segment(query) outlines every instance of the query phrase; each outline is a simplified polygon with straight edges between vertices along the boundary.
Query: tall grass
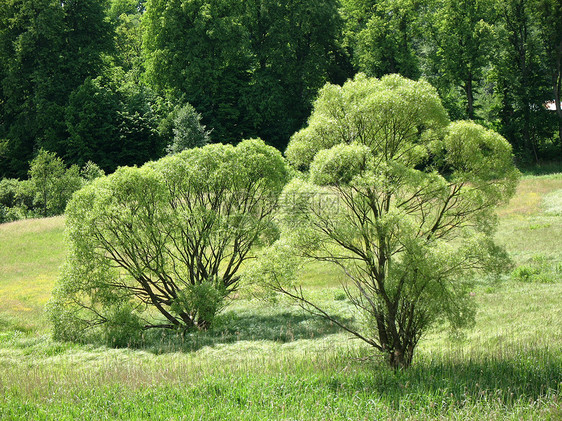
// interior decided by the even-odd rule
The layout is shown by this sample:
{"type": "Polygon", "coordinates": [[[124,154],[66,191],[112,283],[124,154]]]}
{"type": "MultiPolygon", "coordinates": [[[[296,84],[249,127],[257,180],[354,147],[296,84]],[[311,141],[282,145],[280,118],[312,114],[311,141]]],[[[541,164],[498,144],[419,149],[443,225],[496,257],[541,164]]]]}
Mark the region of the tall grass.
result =
{"type": "Polygon", "coordinates": [[[239,342],[229,348],[203,349],[194,353],[175,353],[153,354],[130,350],[86,349],[79,347],[53,350],[43,344],[28,345],[34,350],[14,354],[23,360],[10,364],[2,359],[0,379],[0,416],[4,419],[42,418],[49,419],[358,419],[558,419],[561,410],[559,399],[561,385],[562,355],[547,348],[508,347],[500,354],[483,353],[428,355],[423,353],[410,370],[394,372],[375,359],[362,347],[347,348],[333,337],[322,352],[316,346],[308,351],[306,340],[288,349],[288,344],[239,342]]]}

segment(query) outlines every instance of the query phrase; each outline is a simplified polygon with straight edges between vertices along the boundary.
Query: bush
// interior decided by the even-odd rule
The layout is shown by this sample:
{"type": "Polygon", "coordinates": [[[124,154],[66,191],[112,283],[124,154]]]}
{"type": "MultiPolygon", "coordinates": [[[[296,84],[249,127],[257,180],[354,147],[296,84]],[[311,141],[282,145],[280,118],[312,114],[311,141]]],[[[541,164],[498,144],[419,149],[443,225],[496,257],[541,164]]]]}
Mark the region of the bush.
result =
{"type": "Polygon", "coordinates": [[[273,210],[289,175],[280,152],[259,140],[246,140],[235,146],[217,144],[185,151],[138,168],[122,167],[109,176],[96,179],[74,195],[67,208],[66,222],[70,253],[49,305],[49,312],[57,339],[83,340],[101,333],[106,339],[122,344],[128,334],[134,343],[139,337],[129,335],[129,329],[141,329],[133,315],[129,321],[121,312],[133,310],[144,322],[142,329],[159,328],[178,330],[207,329],[223,306],[225,297],[239,287],[239,272],[245,261],[253,257],[253,247],[261,241],[268,243],[272,239],[273,210]],[[113,323],[115,319],[127,322],[122,329],[113,323]]]}
{"type": "Polygon", "coordinates": [[[15,179],[2,179],[0,182],[0,205],[5,207],[10,208],[15,206],[16,198],[19,186],[19,180],[15,179]]]}
{"type": "Polygon", "coordinates": [[[102,338],[107,346],[119,348],[139,346],[142,342],[142,332],[143,324],[141,319],[130,303],[126,303],[109,309],[106,315],[107,321],[103,324],[102,333],[102,338]]]}
{"type": "Polygon", "coordinates": [[[528,264],[521,265],[517,267],[512,271],[511,276],[513,280],[521,282],[536,283],[554,283],[561,279],[562,271],[562,264],[554,264],[548,260],[544,255],[534,255],[528,264]]]}

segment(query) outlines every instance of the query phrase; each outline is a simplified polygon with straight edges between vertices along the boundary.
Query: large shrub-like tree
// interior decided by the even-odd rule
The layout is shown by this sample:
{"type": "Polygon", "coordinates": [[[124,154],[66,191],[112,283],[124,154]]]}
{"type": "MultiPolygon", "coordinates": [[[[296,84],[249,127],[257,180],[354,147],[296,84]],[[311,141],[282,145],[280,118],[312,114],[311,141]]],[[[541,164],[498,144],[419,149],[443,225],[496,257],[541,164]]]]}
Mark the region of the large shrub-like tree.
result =
{"type": "Polygon", "coordinates": [[[208,328],[229,294],[238,287],[240,267],[253,255],[253,245],[272,236],[272,214],[278,196],[287,180],[287,169],[280,153],[260,140],[246,140],[235,146],[216,144],[188,150],[138,168],[121,168],[108,177],[99,178],[76,194],[67,209],[67,232],[70,248],[70,255],[50,305],[55,337],[63,339],[80,339],[89,331],[94,333],[98,325],[110,337],[116,337],[114,329],[125,329],[127,334],[133,336],[146,328],[166,328],[179,330],[208,328]]]}
{"type": "Polygon", "coordinates": [[[286,153],[290,162],[305,173],[295,178],[285,188],[281,205],[282,236],[252,275],[262,277],[269,285],[295,299],[312,312],[325,316],[385,354],[391,367],[409,367],[419,338],[434,324],[447,320],[454,329],[469,325],[473,319],[474,311],[469,292],[470,280],[480,272],[499,271],[507,265],[506,255],[493,243],[494,207],[513,195],[518,174],[512,163],[511,147],[500,135],[471,122],[450,122],[435,90],[427,82],[416,82],[394,75],[376,79],[359,75],[341,87],[328,84],[321,90],[308,125],[293,136],[286,153]],[[301,259],[328,262],[341,269],[346,276],[344,287],[348,298],[358,311],[362,324],[345,323],[306,295],[297,285],[294,271],[301,259]]]}

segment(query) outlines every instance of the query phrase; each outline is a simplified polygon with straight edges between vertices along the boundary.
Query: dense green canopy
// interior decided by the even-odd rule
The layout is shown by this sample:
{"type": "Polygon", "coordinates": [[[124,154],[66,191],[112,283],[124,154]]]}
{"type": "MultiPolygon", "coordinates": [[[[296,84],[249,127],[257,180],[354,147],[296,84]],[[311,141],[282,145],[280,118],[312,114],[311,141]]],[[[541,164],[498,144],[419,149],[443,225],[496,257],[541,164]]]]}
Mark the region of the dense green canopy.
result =
{"type": "Polygon", "coordinates": [[[377,77],[395,73],[413,79],[423,78],[436,87],[450,118],[474,120],[508,138],[520,162],[559,159],[562,148],[561,69],[562,47],[560,40],[561,7],[559,0],[498,0],[494,2],[445,0],[244,0],[240,1],[172,0],[5,0],[0,11],[0,177],[25,178],[30,162],[41,148],[58,154],[68,166],[93,161],[109,173],[121,165],[138,165],[165,155],[173,141],[173,122],[179,108],[193,106],[214,142],[233,143],[256,136],[283,151],[293,133],[304,127],[319,89],[327,82],[341,84],[358,72],[377,77]],[[547,102],[555,105],[551,112],[544,106],[547,102]]]}

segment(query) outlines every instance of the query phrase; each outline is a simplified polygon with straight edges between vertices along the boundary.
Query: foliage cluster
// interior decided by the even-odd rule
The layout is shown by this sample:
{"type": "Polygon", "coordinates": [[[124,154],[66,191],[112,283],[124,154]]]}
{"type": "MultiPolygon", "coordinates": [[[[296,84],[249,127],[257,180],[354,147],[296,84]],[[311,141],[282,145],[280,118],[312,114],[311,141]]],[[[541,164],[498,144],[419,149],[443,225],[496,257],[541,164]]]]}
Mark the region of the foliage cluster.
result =
{"type": "Polygon", "coordinates": [[[81,170],[75,165],[67,168],[62,160],[54,153],[48,152],[42,149],[31,163],[28,179],[21,181],[17,179],[1,179],[0,184],[0,223],[26,218],[40,216],[44,217],[62,214],[73,193],[96,178],[103,176],[105,172],[92,162],[87,162],[81,170]]]}

